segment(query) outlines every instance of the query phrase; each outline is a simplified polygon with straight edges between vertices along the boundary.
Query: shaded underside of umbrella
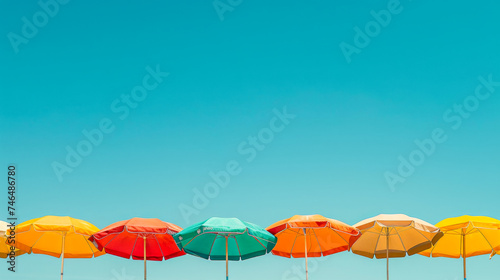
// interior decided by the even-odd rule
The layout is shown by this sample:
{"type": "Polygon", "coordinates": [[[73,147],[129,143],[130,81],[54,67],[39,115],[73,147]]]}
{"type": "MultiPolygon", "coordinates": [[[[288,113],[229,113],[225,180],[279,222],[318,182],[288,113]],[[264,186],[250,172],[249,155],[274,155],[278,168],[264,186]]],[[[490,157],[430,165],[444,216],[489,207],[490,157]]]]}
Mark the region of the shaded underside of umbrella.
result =
{"type": "Polygon", "coordinates": [[[308,279],[308,257],[318,257],[325,256],[340,252],[349,250],[352,245],[359,237],[361,233],[357,229],[339,221],[327,218],[320,215],[296,215],[290,218],[280,221],[268,227],[267,230],[279,238],[275,247],[272,251],[273,254],[284,257],[305,258],[305,265],[306,279],[308,279]]]}
{"type": "Polygon", "coordinates": [[[356,241],[352,247],[352,252],[369,258],[399,258],[408,255],[410,256],[432,247],[443,235],[438,228],[424,221],[404,215],[399,214],[395,215],[380,215],[373,218],[362,221],[354,226],[358,228],[362,233],[361,237],[356,241]]]}
{"type": "Polygon", "coordinates": [[[274,248],[277,238],[266,230],[254,224],[242,221],[235,218],[220,218],[214,217],[200,223],[190,226],[174,236],[177,243],[186,253],[206,259],[213,260],[226,260],[226,279],[228,279],[228,260],[234,261],[243,260],[267,254],[274,248]]]}
{"type": "Polygon", "coordinates": [[[99,256],[105,254],[97,249],[87,238],[100,229],[85,221],[69,217],[51,216],[47,216],[39,218],[30,220],[17,225],[15,231],[15,237],[16,239],[15,246],[20,249],[29,253],[50,255],[56,257],[61,257],[61,280],[63,279],[64,262],[65,258],[90,258],[99,256]]]}
{"type": "Polygon", "coordinates": [[[481,255],[490,254],[500,249],[500,220],[494,219],[489,217],[475,216],[463,216],[459,217],[446,219],[436,224],[445,235],[430,249],[419,254],[430,257],[436,257],[459,258],[463,257],[467,258],[481,255]]]}
{"type": "Polygon", "coordinates": [[[415,254],[432,247],[443,235],[439,228],[419,219],[400,214],[395,214],[389,215],[383,214],[375,217],[364,220],[354,225],[354,227],[358,228],[362,234],[352,247],[352,252],[356,254],[370,258],[376,257],[378,259],[386,258],[387,279],[389,279],[389,259],[402,257],[415,254]]]}
{"type": "Polygon", "coordinates": [[[482,255],[490,255],[490,259],[500,248],[500,220],[482,216],[465,216],[450,218],[441,221],[436,226],[440,228],[444,235],[433,247],[419,254],[429,257],[463,258],[464,279],[466,279],[466,259],[470,257],[482,255]]]}
{"type": "Polygon", "coordinates": [[[360,236],[360,232],[355,228],[339,221],[327,218],[320,215],[296,215],[290,218],[280,221],[268,227],[267,230],[277,236],[278,241],[272,252],[275,255],[290,258],[302,258],[306,257],[306,247],[307,249],[307,257],[321,257],[348,250],[360,236]]]}
{"type": "Polygon", "coordinates": [[[99,250],[104,250],[109,254],[125,258],[131,258],[135,260],[144,260],[161,261],[186,254],[178,248],[172,236],[182,230],[179,226],[156,219],[132,218],[132,219],[115,223],[110,225],[98,232],[92,235],[89,239],[99,250]]]}
{"type": "Polygon", "coordinates": [[[88,222],[68,217],[46,216],[41,218],[29,220],[16,226],[16,247],[24,251],[29,253],[50,255],[59,258],[62,254],[64,244],[64,258],[90,258],[99,256],[105,253],[100,251],[87,239],[94,233],[98,231],[98,228],[88,222]]]}
{"type": "Polygon", "coordinates": [[[274,247],[276,243],[276,237],[257,225],[239,220],[234,218],[212,218],[189,227],[182,231],[174,237],[179,245],[186,253],[206,259],[215,260],[226,260],[226,241],[227,239],[228,259],[233,261],[244,260],[263,255],[270,252],[274,247]]]}

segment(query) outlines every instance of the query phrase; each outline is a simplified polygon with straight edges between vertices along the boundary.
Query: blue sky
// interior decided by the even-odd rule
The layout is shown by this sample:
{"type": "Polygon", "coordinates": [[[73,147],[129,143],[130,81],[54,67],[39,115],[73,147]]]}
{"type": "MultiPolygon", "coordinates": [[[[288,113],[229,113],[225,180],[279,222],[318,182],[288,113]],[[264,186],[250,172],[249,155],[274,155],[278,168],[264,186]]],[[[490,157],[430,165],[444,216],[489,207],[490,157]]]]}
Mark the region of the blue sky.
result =
{"type": "MultiPolygon", "coordinates": [[[[21,221],[48,215],[65,215],[86,220],[102,228],[114,222],[135,217],[155,217],[185,227],[213,216],[235,217],[264,226],[296,214],[320,214],[352,224],[380,213],[402,213],[435,223],[445,218],[466,214],[500,217],[495,198],[500,194],[498,170],[500,159],[498,122],[500,118],[500,86],[487,87],[478,78],[500,81],[497,29],[498,2],[492,1],[442,3],[402,0],[386,25],[372,31],[369,43],[347,58],[340,47],[342,41],[356,48],[356,27],[365,30],[379,13],[397,2],[377,1],[292,2],[288,1],[244,1],[219,15],[212,1],[189,3],[166,1],[120,2],[74,1],[49,7],[53,13],[44,24],[41,5],[36,2],[1,1],[0,128],[0,153],[3,168],[14,162],[18,170],[17,216],[21,221]],[[193,203],[194,195],[214,180],[209,174],[225,170],[228,162],[236,162],[241,171],[198,209],[193,203]],[[103,120],[111,128],[73,168],[66,162],[68,149],[76,150],[86,138],[82,131],[95,131],[103,120]],[[144,80],[157,86],[129,105],[122,100],[144,85],[144,80]],[[431,138],[434,130],[443,133],[427,155],[414,142],[431,138]],[[280,131],[269,130],[271,121],[277,117],[276,111],[293,115],[280,131]],[[410,162],[413,154],[413,172],[399,173],[400,157],[410,162]],[[269,137],[264,145],[252,146],[248,137],[269,137]],[[58,176],[54,169],[55,162],[73,170],[58,176]],[[33,24],[35,14],[40,27],[27,31],[23,17],[33,24]],[[390,186],[386,179],[387,171],[402,180],[390,186]],[[147,66],[163,75],[155,80],[147,66]],[[251,160],[240,148],[256,152],[251,160]],[[180,211],[186,207],[196,210],[188,215],[180,211]],[[475,95],[477,87],[483,96],[482,101],[475,95]],[[130,110],[126,116],[117,107],[130,110]]],[[[384,279],[385,263],[344,252],[320,260],[310,279],[384,279]]],[[[66,262],[65,279],[117,279],[124,268],[129,280],[142,278],[142,263],[105,255],[96,259],[71,259],[66,262]]],[[[391,261],[391,276],[408,279],[460,279],[462,260],[412,257],[391,261]]],[[[149,262],[149,278],[191,279],[224,277],[224,265],[187,256],[158,263],[149,262]]],[[[229,264],[232,279],[287,279],[286,271],[303,266],[303,260],[268,256],[229,264]]],[[[58,276],[60,259],[41,255],[20,256],[16,274],[0,269],[0,277],[12,279],[53,279],[58,276]]],[[[494,274],[500,258],[481,256],[468,260],[469,279],[483,279],[494,274]]],[[[0,196],[0,205],[7,205],[7,195],[0,196]]],[[[239,2],[220,0],[227,6],[239,2]]]]}

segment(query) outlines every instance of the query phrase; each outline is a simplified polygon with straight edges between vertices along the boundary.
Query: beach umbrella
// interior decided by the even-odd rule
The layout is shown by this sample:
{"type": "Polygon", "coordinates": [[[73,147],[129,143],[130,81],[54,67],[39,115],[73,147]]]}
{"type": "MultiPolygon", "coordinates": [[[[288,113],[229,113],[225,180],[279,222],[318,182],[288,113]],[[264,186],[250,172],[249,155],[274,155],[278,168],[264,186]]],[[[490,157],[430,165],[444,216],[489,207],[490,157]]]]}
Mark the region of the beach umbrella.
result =
{"type": "Polygon", "coordinates": [[[222,218],[214,217],[202,222],[190,226],[174,236],[174,238],[178,244],[186,253],[206,259],[213,260],[226,260],[226,280],[228,279],[228,260],[234,261],[243,260],[263,255],[270,252],[274,248],[277,238],[264,229],[254,224],[242,221],[235,218],[222,218]]]}
{"type": "Polygon", "coordinates": [[[292,217],[278,222],[266,228],[271,233],[275,235],[278,239],[277,243],[272,252],[273,255],[285,257],[305,258],[306,274],[306,279],[308,279],[308,270],[307,257],[321,257],[348,250],[360,236],[360,232],[355,228],[339,221],[327,218],[320,215],[310,215],[304,216],[300,215],[296,215],[292,217]]]}
{"type": "Polygon", "coordinates": [[[490,257],[494,255],[496,251],[500,251],[500,220],[488,217],[480,216],[463,216],[459,217],[444,219],[436,225],[445,235],[431,248],[419,254],[429,257],[463,258],[463,263],[464,279],[466,279],[466,259],[474,256],[491,254],[490,257]]]}
{"type": "Polygon", "coordinates": [[[129,259],[140,260],[144,260],[144,280],[147,276],[146,265],[146,260],[161,261],[186,254],[178,248],[172,236],[182,230],[179,226],[153,218],[131,218],[133,219],[117,222],[110,225],[98,232],[93,234],[89,239],[99,250],[104,250],[109,254],[129,259]]]}
{"type": "Polygon", "coordinates": [[[58,258],[61,257],[61,280],[63,279],[64,262],[65,258],[90,258],[99,256],[104,254],[104,252],[100,252],[87,238],[100,229],[85,221],[69,217],[51,216],[46,216],[24,222],[16,226],[15,233],[15,247],[29,253],[50,255],[58,258]]]}
{"type": "MultiPolygon", "coordinates": [[[[14,251],[13,255],[15,256],[19,256],[25,253],[25,252],[14,247],[14,243],[8,241],[7,230],[8,232],[9,227],[9,223],[2,221],[0,221],[0,258],[5,258],[9,257],[14,251]],[[14,250],[12,250],[11,246],[12,248],[13,246],[14,250]]],[[[10,240],[14,240],[16,239],[12,239],[10,240]]]]}
{"type": "Polygon", "coordinates": [[[361,221],[353,226],[357,228],[361,231],[362,235],[354,244],[351,249],[353,253],[370,258],[387,259],[387,279],[389,279],[389,258],[395,258],[409,256],[413,255],[429,248],[439,240],[443,235],[439,228],[419,219],[400,214],[393,214],[389,215],[383,214],[361,221]]]}

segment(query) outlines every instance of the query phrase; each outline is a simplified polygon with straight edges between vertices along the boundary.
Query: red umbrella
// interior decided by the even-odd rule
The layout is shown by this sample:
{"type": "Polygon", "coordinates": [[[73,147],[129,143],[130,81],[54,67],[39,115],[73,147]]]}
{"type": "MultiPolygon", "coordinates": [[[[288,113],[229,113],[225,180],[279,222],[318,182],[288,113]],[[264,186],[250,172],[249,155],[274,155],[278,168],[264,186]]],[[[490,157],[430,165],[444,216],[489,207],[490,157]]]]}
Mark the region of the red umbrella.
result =
{"type": "Polygon", "coordinates": [[[184,251],[180,250],[172,236],[183,229],[179,226],[156,219],[136,218],[118,222],[110,225],[98,232],[92,235],[89,239],[99,250],[106,250],[106,253],[125,258],[131,258],[135,260],[144,260],[144,279],[146,279],[146,260],[160,261],[180,256],[185,255],[184,251]]]}

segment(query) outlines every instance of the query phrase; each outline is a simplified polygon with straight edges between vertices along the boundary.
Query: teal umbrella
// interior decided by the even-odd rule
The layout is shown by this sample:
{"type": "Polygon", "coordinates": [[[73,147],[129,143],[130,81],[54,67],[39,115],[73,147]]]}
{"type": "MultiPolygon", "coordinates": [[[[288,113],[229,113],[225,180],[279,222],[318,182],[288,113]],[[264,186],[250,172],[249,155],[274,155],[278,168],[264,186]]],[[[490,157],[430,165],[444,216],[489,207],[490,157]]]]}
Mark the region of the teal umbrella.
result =
{"type": "Polygon", "coordinates": [[[228,279],[228,260],[234,261],[243,260],[263,255],[270,252],[276,244],[277,238],[266,230],[254,224],[242,221],[236,218],[219,218],[215,217],[193,225],[174,235],[174,239],[180,248],[188,254],[211,260],[226,260],[226,279],[228,279]]]}

